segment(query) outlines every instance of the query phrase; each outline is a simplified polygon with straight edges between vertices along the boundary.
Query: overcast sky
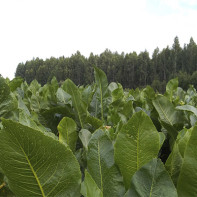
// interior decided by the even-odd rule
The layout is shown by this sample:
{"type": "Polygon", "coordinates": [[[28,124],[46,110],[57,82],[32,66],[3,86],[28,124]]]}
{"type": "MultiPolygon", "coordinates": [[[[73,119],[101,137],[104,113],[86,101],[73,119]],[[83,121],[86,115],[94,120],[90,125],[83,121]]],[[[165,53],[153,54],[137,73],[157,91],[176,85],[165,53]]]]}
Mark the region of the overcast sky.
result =
{"type": "Polygon", "coordinates": [[[182,48],[184,43],[188,44],[191,36],[197,43],[197,0],[0,0],[0,73],[5,77],[13,78],[17,67],[18,63],[30,60],[34,57],[46,58],[63,56],[68,57],[75,53],[78,49],[84,55],[88,57],[90,53],[99,54],[107,48],[113,52],[117,51],[126,53],[135,51],[138,53],[146,49],[151,55],[153,51],[157,46],[161,50],[168,45],[171,47],[175,36],[178,36],[182,48]]]}

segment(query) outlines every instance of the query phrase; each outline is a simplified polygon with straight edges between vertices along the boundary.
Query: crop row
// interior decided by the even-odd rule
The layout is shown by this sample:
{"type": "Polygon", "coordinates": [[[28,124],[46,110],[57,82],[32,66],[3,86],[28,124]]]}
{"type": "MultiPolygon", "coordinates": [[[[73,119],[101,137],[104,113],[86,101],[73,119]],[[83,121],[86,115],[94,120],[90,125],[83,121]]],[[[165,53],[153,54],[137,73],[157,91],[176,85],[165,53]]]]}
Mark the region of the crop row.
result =
{"type": "Polygon", "coordinates": [[[42,86],[35,80],[29,85],[20,78],[16,78],[11,81],[0,77],[0,196],[45,196],[88,197],[166,197],[192,197],[197,196],[197,150],[196,146],[197,140],[197,128],[196,124],[197,118],[197,91],[192,85],[186,92],[178,86],[178,79],[173,79],[166,85],[166,91],[163,95],[156,92],[149,86],[143,89],[124,90],[121,84],[113,82],[108,84],[107,77],[103,71],[95,67],[94,70],[95,82],[87,86],[76,86],[71,80],[67,79],[60,85],[54,77],[50,83],[42,86]]]}

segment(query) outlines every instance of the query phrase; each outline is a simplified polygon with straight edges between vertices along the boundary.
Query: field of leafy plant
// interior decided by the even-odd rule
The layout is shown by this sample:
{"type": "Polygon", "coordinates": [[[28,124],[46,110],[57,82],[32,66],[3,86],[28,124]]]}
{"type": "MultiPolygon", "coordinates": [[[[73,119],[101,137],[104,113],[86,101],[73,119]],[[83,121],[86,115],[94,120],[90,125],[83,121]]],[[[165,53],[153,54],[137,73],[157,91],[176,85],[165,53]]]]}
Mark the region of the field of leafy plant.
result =
{"type": "Polygon", "coordinates": [[[124,91],[122,85],[115,82],[108,84],[105,73],[101,70],[94,67],[95,82],[91,85],[77,87],[71,80],[67,79],[60,86],[55,78],[43,87],[35,80],[29,85],[20,78],[16,78],[11,81],[0,77],[0,196],[18,196],[22,197],[31,196],[53,197],[57,196],[68,197],[174,197],[197,197],[197,128],[196,124],[197,118],[197,90],[191,86],[186,92],[178,86],[178,79],[173,79],[166,85],[166,92],[162,95],[156,92],[149,86],[143,89],[128,90],[124,91]]]}

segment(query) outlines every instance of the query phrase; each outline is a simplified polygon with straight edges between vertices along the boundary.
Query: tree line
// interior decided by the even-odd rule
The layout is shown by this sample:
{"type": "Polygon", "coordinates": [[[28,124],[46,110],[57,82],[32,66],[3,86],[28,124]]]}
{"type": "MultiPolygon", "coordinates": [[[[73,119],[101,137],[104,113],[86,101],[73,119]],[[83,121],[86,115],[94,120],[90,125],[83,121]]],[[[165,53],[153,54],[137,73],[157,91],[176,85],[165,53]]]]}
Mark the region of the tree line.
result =
{"type": "Polygon", "coordinates": [[[177,77],[179,78],[179,84],[183,89],[187,88],[189,84],[193,84],[196,88],[197,84],[197,46],[192,37],[190,39],[189,44],[184,44],[184,47],[180,47],[179,38],[175,37],[172,47],[167,46],[167,47],[161,50],[158,48],[155,49],[151,58],[148,51],[144,51],[137,54],[136,52],[128,53],[124,53],[112,52],[107,49],[99,55],[95,55],[91,53],[88,58],[84,56],[78,51],[70,57],[64,57],[64,56],[57,58],[52,57],[49,59],[44,60],[39,58],[35,58],[24,63],[19,63],[15,73],[15,77],[22,77],[29,83],[35,79],[43,85],[50,81],[55,76],[59,82],[63,81],[67,78],[69,78],[77,85],[83,85],[91,83],[93,80],[93,66],[96,66],[100,68],[106,73],[109,82],[118,82],[122,84],[124,88],[130,88],[143,87],[150,85],[155,89],[161,92],[165,90],[166,83],[171,79],[177,77]]]}

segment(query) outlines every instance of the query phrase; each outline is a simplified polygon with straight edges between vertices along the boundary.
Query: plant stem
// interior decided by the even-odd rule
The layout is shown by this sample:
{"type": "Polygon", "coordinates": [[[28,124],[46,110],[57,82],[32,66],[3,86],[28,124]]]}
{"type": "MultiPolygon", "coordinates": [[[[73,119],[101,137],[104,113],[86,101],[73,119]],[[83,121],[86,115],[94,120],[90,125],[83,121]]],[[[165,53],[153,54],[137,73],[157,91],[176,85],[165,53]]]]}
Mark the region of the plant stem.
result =
{"type": "Polygon", "coordinates": [[[0,186],[0,189],[2,189],[6,184],[4,181],[0,186]]]}

